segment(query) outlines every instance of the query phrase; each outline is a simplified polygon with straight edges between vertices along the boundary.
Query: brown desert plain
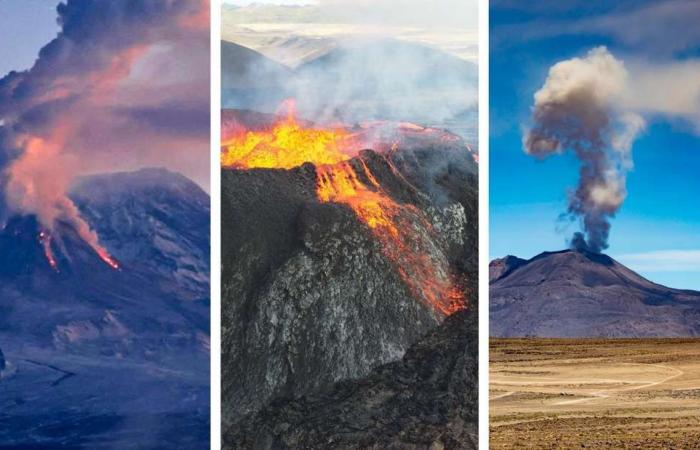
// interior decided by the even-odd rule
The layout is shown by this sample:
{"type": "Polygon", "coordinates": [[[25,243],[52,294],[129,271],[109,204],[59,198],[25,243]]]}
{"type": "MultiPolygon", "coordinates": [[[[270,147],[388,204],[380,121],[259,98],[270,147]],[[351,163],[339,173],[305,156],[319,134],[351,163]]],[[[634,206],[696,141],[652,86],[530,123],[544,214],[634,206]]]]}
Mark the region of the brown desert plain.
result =
{"type": "Polygon", "coordinates": [[[573,448],[672,449],[700,449],[700,339],[570,339],[525,338],[521,339],[490,339],[490,449],[522,448],[535,449],[573,448]]]}

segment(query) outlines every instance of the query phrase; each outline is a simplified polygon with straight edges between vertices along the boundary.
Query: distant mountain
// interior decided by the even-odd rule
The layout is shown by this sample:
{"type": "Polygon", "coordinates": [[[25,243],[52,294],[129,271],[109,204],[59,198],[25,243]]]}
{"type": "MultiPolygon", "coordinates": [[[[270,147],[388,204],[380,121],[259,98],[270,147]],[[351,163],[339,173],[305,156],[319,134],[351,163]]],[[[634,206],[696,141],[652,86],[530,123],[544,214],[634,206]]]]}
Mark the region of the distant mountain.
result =
{"type": "Polygon", "coordinates": [[[649,281],[606,255],[571,250],[556,252],[545,252],[527,261],[512,257],[493,261],[490,266],[491,283],[490,294],[490,334],[495,337],[532,336],[549,337],[672,337],[700,335],[700,292],[668,288],[649,281]]]}
{"type": "Polygon", "coordinates": [[[300,112],[309,117],[335,117],[348,122],[371,119],[406,120],[433,126],[440,126],[472,108],[476,101],[477,69],[475,65],[430,46],[389,39],[343,41],[329,52],[298,67],[296,71],[298,99],[317,99],[313,101],[304,100],[299,103],[300,112]]]}
{"type": "Polygon", "coordinates": [[[104,263],[67,223],[59,224],[51,235],[56,268],[52,268],[39,238],[42,230],[33,216],[14,216],[0,231],[0,342],[9,368],[0,380],[0,442],[13,448],[118,448],[126,445],[147,448],[193,448],[208,444],[209,390],[209,197],[197,185],[183,176],[160,169],[145,169],[137,172],[90,176],[77,181],[70,194],[85,219],[98,234],[102,243],[121,265],[118,271],[104,263]]]}
{"type": "Polygon", "coordinates": [[[389,39],[339,41],[334,45],[323,44],[323,51],[311,52],[308,61],[292,70],[278,64],[258,53],[235,44],[224,42],[222,46],[223,106],[227,108],[250,109],[262,112],[274,112],[281,102],[288,97],[296,97],[300,115],[318,120],[354,122],[373,119],[410,121],[426,125],[448,128],[475,142],[476,127],[477,69],[475,65],[430,46],[389,39]]]}
{"type": "Polygon", "coordinates": [[[229,42],[221,41],[222,89],[222,101],[224,106],[231,105],[240,108],[249,108],[256,107],[263,110],[274,110],[284,98],[290,94],[287,84],[293,79],[293,74],[290,69],[278,63],[251,49],[229,42]]]}

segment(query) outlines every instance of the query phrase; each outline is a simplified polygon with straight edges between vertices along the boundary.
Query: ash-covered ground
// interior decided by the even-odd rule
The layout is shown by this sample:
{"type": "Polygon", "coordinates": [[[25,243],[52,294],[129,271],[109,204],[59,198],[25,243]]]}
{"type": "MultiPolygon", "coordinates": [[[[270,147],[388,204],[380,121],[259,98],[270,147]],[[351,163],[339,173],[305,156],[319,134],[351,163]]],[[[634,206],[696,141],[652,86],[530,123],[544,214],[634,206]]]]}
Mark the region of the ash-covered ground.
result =
{"type": "MultiPolygon", "coordinates": [[[[402,142],[395,151],[366,149],[348,162],[352,166],[366,166],[385,194],[398,204],[426,219],[425,223],[417,220],[401,231],[411,236],[406,243],[421,243],[416,251],[430,261],[444,261],[469,309],[447,318],[428,302],[403,277],[412,261],[407,256],[389,254],[375,235],[347,204],[319,201],[317,194],[317,168],[310,163],[291,169],[222,169],[222,413],[225,448],[322,448],[333,440],[343,449],[372,444],[379,447],[426,448],[438,441],[448,448],[470,448],[476,446],[476,338],[472,333],[476,328],[477,254],[477,164],[462,139],[446,140],[418,133],[402,142]],[[354,397],[343,404],[337,399],[345,393],[354,397]],[[375,398],[370,386],[383,383],[375,398]],[[288,424],[287,428],[274,426],[271,421],[288,424]],[[341,437],[350,429],[356,430],[352,436],[341,437]],[[327,426],[319,424],[325,416],[327,426]]],[[[227,112],[248,125],[264,117],[250,112],[227,112]]]]}

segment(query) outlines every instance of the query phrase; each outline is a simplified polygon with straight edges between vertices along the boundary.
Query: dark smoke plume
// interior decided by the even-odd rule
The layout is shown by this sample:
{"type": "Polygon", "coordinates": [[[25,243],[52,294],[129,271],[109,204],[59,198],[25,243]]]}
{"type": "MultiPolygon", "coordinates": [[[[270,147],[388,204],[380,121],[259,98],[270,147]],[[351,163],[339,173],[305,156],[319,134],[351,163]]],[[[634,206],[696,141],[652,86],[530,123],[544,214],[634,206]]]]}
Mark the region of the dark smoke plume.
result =
{"type": "Polygon", "coordinates": [[[573,248],[595,252],[600,252],[608,247],[610,220],[620,208],[626,196],[626,174],[631,166],[630,146],[645,122],[639,115],[617,109],[627,90],[627,72],[622,62],[618,60],[604,48],[592,49],[584,58],[575,58],[560,62],[551,67],[545,84],[534,96],[535,101],[532,114],[533,124],[524,137],[523,142],[526,153],[540,158],[567,151],[573,152],[581,163],[578,186],[570,193],[567,214],[580,220],[583,233],[575,233],[570,242],[573,248]]]}
{"type": "MultiPolygon", "coordinates": [[[[117,125],[128,127],[127,114],[120,113],[119,103],[134,105],[135,89],[147,83],[143,61],[175,48],[181,42],[208,38],[208,0],[67,0],[57,6],[59,30],[57,37],[42,48],[35,63],[29,70],[10,73],[0,80],[0,190],[4,198],[0,202],[1,214],[34,214],[45,229],[52,229],[57,221],[69,222],[92,247],[98,246],[96,234],[91,230],[67,195],[70,183],[87,165],[86,160],[94,161],[107,160],[110,149],[116,146],[127,148],[136,141],[132,136],[140,134],[132,125],[127,132],[117,130],[117,125]]],[[[138,91],[141,100],[150,95],[138,91]]],[[[159,79],[167,79],[169,74],[160,74],[159,79]]],[[[141,115],[153,116],[150,109],[141,115]]],[[[137,120],[144,124],[143,116],[137,120]]]]}

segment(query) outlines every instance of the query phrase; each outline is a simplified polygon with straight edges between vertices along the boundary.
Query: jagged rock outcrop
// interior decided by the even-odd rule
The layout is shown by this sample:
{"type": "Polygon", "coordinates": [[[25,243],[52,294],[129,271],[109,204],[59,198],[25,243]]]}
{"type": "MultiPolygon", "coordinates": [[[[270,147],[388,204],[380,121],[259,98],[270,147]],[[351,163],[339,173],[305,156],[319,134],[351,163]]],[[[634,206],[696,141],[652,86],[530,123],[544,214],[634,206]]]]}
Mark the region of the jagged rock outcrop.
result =
{"type": "Polygon", "coordinates": [[[526,260],[510,255],[491,261],[489,265],[489,282],[492,283],[501,278],[507,275],[514,270],[526,263],[526,260]]]}
{"type": "Polygon", "coordinates": [[[606,255],[583,251],[568,250],[557,252],[545,252],[527,261],[517,261],[516,267],[506,272],[490,284],[490,336],[501,337],[534,336],[543,337],[679,337],[700,335],[700,292],[672,289],[649,281],[606,255]]]}
{"type": "Polygon", "coordinates": [[[237,449],[289,449],[296,448],[319,449],[324,448],[347,449],[476,449],[478,445],[477,432],[478,402],[478,318],[475,310],[456,312],[408,350],[402,360],[378,367],[363,379],[341,381],[326,389],[297,398],[281,398],[225,431],[224,448],[237,449]]]}

